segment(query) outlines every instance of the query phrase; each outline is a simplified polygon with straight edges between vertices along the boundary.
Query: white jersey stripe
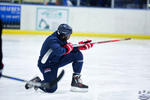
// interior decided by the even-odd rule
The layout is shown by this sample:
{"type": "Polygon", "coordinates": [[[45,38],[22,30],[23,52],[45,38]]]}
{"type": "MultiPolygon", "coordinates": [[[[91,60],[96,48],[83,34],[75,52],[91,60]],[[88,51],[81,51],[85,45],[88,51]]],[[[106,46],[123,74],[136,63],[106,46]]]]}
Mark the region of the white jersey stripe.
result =
{"type": "Polygon", "coordinates": [[[47,60],[49,56],[52,52],[52,49],[49,49],[45,54],[41,60],[41,63],[44,63],[42,64],[46,63],[47,60]]]}

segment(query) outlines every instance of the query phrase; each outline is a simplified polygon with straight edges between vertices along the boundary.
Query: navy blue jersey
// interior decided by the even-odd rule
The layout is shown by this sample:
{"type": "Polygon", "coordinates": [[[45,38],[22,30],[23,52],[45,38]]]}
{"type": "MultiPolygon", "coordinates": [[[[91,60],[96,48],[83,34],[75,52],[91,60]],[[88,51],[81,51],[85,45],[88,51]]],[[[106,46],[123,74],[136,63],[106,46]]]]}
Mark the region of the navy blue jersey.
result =
{"type": "Polygon", "coordinates": [[[42,67],[43,66],[47,67],[46,66],[56,65],[59,61],[62,56],[66,53],[66,48],[62,47],[66,44],[67,44],[67,41],[61,41],[58,37],[58,36],[57,32],[54,32],[53,34],[47,37],[47,38],[44,42],[41,49],[39,58],[38,62],[38,66],[42,67]]]}

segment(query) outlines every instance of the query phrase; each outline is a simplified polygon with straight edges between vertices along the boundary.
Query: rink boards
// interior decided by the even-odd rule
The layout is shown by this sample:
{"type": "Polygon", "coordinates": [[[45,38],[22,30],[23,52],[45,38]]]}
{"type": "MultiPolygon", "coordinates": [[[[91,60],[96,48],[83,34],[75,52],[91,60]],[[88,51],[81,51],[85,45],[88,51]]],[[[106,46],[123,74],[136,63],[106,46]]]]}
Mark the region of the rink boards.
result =
{"type": "MultiPolygon", "coordinates": [[[[71,35],[73,36],[82,36],[97,37],[104,37],[119,38],[129,38],[127,37],[138,39],[150,39],[150,35],[146,35],[142,34],[144,35],[140,34],[117,34],[113,33],[115,34],[111,33],[88,33],[76,32],[71,35]]],[[[28,34],[35,35],[48,35],[52,33],[53,32],[45,31],[36,31],[22,30],[3,30],[3,34],[25,34],[30,35],[28,34]]]]}

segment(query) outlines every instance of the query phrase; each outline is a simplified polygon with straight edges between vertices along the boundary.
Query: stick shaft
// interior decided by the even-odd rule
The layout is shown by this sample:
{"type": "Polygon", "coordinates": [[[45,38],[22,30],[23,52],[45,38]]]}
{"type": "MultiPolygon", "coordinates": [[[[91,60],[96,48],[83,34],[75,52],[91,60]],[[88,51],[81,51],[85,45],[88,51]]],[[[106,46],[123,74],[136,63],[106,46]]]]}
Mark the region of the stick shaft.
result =
{"type": "Polygon", "coordinates": [[[14,80],[23,82],[27,82],[27,81],[22,79],[10,76],[4,75],[2,75],[2,77],[14,80]]]}
{"type": "Polygon", "coordinates": [[[29,81],[22,79],[10,76],[4,75],[1,76],[4,78],[5,78],[18,81],[27,83],[35,86],[39,86],[40,88],[41,84],[41,83],[29,81]]]}
{"type": "Polygon", "coordinates": [[[116,42],[121,41],[130,40],[132,38],[126,38],[122,39],[116,40],[112,40],[104,41],[96,42],[93,44],[100,44],[112,42],[116,42]]]}
{"type": "MultiPolygon", "coordinates": [[[[105,43],[116,42],[128,40],[131,40],[131,38],[123,38],[125,39],[114,40],[110,40],[97,42],[91,42],[94,44],[101,44],[105,43]]],[[[73,47],[85,46],[84,45],[84,44],[74,44],[73,47]]]]}

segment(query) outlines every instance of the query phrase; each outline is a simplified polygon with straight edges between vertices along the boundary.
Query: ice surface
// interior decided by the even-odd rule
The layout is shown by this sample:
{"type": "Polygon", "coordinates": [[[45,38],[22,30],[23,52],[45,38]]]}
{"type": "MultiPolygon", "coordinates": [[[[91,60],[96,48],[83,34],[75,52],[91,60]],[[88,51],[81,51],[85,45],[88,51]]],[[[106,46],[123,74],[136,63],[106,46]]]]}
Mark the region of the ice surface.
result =
{"type": "MultiPolygon", "coordinates": [[[[17,81],[1,78],[0,83],[0,100],[138,100],[138,91],[143,90],[150,90],[150,61],[149,63],[150,57],[150,40],[137,40],[133,39],[129,41],[124,41],[113,43],[108,43],[99,45],[95,45],[91,50],[83,51],[84,57],[84,64],[82,72],[82,79],[84,83],[89,85],[89,92],[85,93],[75,93],[70,91],[70,86],[72,75],[72,69],[71,64],[68,65],[62,68],[66,70],[64,78],[59,82],[59,86],[57,91],[53,94],[44,93],[41,91],[25,90],[24,85],[26,84],[17,81]]],[[[22,78],[28,80],[37,75],[39,75],[42,79],[42,75],[37,67],[37,62],[41,46],[43,42],[47,36],[43,35],[3,35],[3,56],[4,56],[3,60],[5,67],[3,73],[12,76],[22,78]]],[[[83,37],[71,37],[70,42],[75,43],[81,40],[91,39],[95,41],[111,40],[113,38],[105,38],[83,37]]]]}

